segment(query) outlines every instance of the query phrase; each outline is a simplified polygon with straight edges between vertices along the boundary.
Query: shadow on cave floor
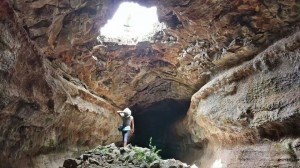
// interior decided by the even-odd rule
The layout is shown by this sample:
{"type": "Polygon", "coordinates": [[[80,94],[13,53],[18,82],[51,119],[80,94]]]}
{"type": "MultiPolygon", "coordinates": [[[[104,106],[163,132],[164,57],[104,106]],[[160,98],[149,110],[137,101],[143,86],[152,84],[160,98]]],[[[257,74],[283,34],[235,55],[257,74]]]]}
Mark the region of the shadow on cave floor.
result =
{"type": "Polygon", "coordinates": [[[185,117],[187,112],[190,105],[190,101],[182,100],[167,99],[162,101],[155,103],[145,108],[137,106],[130,107],[132,108],[135,122],[135,132],[134,137],[132,137],[131,143],[138,146],[145,147],[149,147],[150,138],[152,137],[152,145],[156,146],[159,149],[161,149],[160,155],[161,155],[163,159],[168,159],[172,158],[180,160],[185,162],[191,164],[195,155],[202,155],[203,147],[192,144],[187,137],[182,137],[178,136],[175,130],[174,125],[176,122],[185,117]]]}

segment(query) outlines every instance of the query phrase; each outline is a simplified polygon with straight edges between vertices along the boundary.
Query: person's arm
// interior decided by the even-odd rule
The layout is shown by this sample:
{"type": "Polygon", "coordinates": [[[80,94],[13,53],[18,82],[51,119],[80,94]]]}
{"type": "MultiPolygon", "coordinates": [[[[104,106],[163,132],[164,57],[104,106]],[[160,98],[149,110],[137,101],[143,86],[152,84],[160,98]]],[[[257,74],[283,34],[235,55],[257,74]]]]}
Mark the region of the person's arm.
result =
{"type": "Polygon", "coordinates": [[[117,112],[122,118],[124,116],[124,112],[122,111],[117,111],[117,112]]]}
{"type": "Polygon", "coordinates": [[[134,133],[135,129],[134,122],[134,118],[132,116],[131,121],[131,133],[134,133]]]}

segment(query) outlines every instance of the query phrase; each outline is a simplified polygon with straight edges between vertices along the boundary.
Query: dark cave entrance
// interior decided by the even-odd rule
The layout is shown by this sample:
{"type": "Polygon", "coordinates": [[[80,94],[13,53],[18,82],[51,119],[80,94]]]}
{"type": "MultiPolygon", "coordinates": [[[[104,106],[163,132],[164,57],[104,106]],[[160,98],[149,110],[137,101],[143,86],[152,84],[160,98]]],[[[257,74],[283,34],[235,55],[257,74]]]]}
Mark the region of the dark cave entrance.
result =
{"type": "Polygon", "coordinates": [[[188,110],[190,104],[190,100],[182,100],[166,99],[153,104],[145,108],[137,106],[131,107],[135,121],[135,134],[131,140],[131,144],[143,147],[149,147],[149,141],[152,136],[152,144],[161,149],[160,156],[164,159],[174,158],[188,163],[193,160],[186,160],[186,155],[191,151],[190,149],[195,147],[190,147],[187,138],[178,136],[175,131],[174,124],[181,119],[185,117],[188,110]]]}

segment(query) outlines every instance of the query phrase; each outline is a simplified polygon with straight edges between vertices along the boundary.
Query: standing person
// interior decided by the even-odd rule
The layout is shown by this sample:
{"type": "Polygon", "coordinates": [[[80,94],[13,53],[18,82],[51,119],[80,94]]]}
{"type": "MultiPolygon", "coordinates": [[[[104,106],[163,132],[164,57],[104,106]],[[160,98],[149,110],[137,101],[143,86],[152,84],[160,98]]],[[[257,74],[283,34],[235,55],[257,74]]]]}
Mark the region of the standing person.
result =
{"type": "Polygon", "coordinates": [[[128,108],[126,108],[122,111],[117,111],[122,118],[123,122],[122,126],[122,130],[120,131],[122,131],[123,141],[123,147],[127,146],[128,141],[130,136],[134,133],[134,119],[132,115],[131,117],[131,110],[128,108]]]}

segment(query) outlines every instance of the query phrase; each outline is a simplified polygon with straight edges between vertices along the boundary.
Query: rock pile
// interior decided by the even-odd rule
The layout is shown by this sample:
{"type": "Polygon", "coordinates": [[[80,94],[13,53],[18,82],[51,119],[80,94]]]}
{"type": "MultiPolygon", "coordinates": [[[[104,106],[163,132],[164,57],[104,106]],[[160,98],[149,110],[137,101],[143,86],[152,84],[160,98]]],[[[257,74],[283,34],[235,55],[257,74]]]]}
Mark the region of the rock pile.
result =
{"type": "Polygon", "coordinates": [[[190,166],[177,160],[173,159],[162,160],[158,154],[158,150],[151,148],[152,149],[145,148],[129,145],[126,147],[117,147],[114,143],[106,146],[99,146],[92,150],[88,151],[76,158],[66,159],[63,164],[63,168],[104,168],[102,167],[109,168],[168,168],[198,168],[195,166],[190,166]]]}

